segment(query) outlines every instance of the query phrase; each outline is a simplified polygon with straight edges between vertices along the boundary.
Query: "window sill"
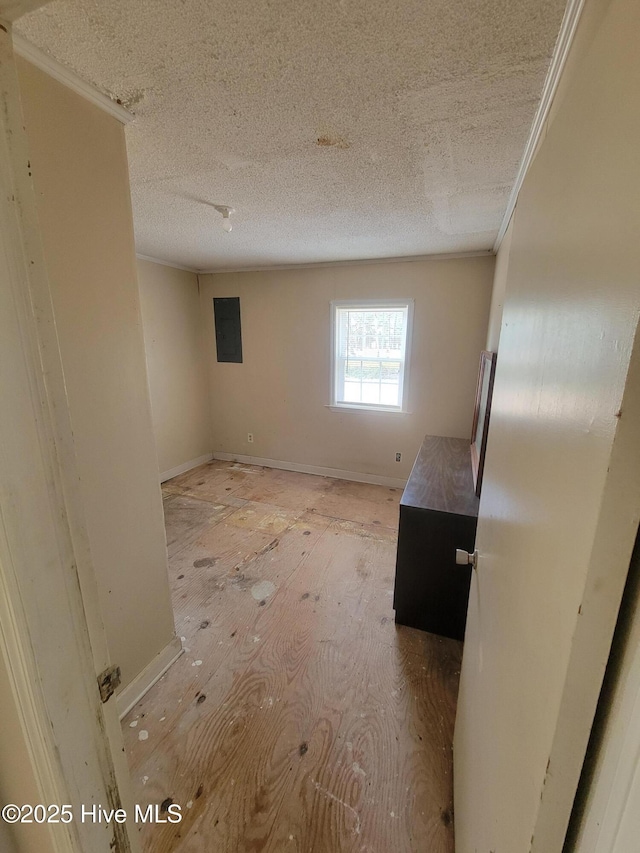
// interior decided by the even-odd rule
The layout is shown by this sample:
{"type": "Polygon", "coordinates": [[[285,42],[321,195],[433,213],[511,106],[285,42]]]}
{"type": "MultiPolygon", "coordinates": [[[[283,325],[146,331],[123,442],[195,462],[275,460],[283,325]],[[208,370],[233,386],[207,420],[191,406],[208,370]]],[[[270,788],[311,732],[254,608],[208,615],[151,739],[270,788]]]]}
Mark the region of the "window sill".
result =
{"type": "Polygon", "coordinates": [[[413,413],[404,409],[366,406],[355,404],[344,405],[338,404],[328,404],[324,406],[334,412],[366,412],[378,414],[385,414],[408,415],[413,413]]]}

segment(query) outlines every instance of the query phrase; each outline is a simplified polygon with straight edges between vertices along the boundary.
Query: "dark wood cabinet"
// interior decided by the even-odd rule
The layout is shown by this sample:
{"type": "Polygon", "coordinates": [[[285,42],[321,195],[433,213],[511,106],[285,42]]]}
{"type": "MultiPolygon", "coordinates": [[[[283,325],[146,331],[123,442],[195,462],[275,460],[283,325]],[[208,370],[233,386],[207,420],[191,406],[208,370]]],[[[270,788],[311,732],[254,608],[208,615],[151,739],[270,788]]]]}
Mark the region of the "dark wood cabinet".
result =
{"type": "Polygon", "coordinates": [[[474,489],[469,441],[438,436],[426,436],[417,457],[401,499],[394,599],[395,618],[397,623],[460,640],[464,637],[472,567],[456,565],[456,549],[474,551],[479,501],[474,489]]]}

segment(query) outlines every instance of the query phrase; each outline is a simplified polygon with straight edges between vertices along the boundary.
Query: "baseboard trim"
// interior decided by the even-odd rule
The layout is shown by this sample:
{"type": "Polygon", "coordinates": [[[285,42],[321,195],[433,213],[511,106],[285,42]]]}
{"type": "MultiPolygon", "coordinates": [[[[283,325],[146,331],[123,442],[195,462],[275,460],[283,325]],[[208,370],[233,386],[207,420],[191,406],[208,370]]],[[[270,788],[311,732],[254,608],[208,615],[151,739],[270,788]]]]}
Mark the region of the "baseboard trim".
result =
{"type": "Polygon", "coordinates": [[[345,480],[386,486],[392,488],[404,488],[406,484],[406,479],[395,478],[369,473],[356,472],[271,459],[223,452],[213,452],[213,458],[217,460],[251,464],[260,466],[345,480]]]}
{"type": "Polygon", "coordinates": [[[165,647],[116,697],[119,718],[122,719],[149,690],[165,673],[169,668],[183,653],[182,643],[178,637],[174,637],[165,647]]]}
{"type": "Polygon", "coordinates": [[[162,483],[179,475],[208,462],[214,458],[213,454],[209,453],[174,467],[160,474],[160,482],[162,483]]]}

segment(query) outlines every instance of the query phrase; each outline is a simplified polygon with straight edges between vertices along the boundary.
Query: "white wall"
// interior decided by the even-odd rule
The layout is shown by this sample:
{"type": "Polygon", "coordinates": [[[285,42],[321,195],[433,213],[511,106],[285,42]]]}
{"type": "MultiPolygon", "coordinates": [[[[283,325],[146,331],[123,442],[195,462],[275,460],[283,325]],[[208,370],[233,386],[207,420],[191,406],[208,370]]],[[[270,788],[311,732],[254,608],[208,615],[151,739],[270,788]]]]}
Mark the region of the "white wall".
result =
{"type": "Polygon", "coordinates": [[[636,0],[589,0],[559,95],[518,199],[511,241],[495,387],[478,528],[479,568],[472,582],[454,748],[456,760],[455,784],[456,848],[461,853],[478,850],[559,853],[586,746],[638,520],[640,496],[638,425],[640,419],[637,328],[640,311],[640,196],[640,123],[639,54],[640,8],[636,0]]]}
{"type": "Polygon", "coordinates": [[[493,256],[460,259],[352,265],[209,275],[201,276],[201,297],[211,389],[214,450],[384,477],[406,478],[425,434],[470,438],[479,355],[485,344],[494,262],[493,256]],[[413,297],[415,304],[407,414],[330,410],[330,301],[336,299],[413,297]],[[217,364],[212,298],[240,296],[244,364],[217,364]],[[254,433],[254,444],[247,443],[247,432],[254,433]],[[395,452],[402,452],[402,463],[395,463],[395,452]]]}
{"type": "Polygon", "coordinates": [[[41,228],[59,337],[88,534],[99,590],[100,604],[112,661],[121,666],[125,686],[173,639],[174,630],[168,583],[164,527],[150,408],[137,282],[124,129],[117,120],[22,60],[18,70],[41,228]]]}
{"type": "Polygon", "coordinates": [[[201,322],[198,277],[193,273],[138,259],[138,277],[153,421],[161,480],[172,474],[172,469],[186,468],[198,464],[211,454],[212,443],[208,375],[204,353],[203,326],[201,322]]]}

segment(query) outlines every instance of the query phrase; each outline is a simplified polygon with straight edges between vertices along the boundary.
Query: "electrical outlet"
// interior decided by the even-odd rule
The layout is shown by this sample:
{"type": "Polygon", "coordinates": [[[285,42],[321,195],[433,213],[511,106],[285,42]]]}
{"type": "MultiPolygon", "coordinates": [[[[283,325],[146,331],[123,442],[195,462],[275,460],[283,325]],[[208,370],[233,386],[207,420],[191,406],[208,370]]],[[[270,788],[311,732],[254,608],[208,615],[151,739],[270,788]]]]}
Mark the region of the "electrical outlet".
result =
{"type": "Polygon", "coordinates": [[[402,456],[401,452],[396,452],[395,457],[395,461],[400,463],[402,456]]]}
{"type": "Polygon", "coordinates": [[[248,443],[252,443],[254,442],[254,438],[253,433],[251,433],[251,432],[247,434],[247,439],[248,443]]]}

